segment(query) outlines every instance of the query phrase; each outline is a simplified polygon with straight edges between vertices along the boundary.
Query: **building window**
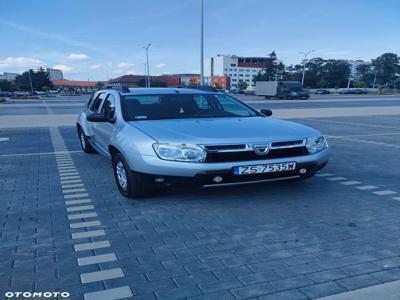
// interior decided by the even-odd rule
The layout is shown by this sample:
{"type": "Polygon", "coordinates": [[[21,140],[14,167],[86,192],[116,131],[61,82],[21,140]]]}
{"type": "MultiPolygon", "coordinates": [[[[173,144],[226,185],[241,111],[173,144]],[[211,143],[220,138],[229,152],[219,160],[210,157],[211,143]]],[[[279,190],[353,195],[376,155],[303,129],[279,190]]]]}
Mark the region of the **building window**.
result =
{"type": "Polygon", "coordinates": [[[237,81],[237,79],[230,79],[233,81],[237,81]]]}
{"type": "Polygon", "coordinates": [[[249,69],[244,70],[247,72],[248,72],[252,71],[249,69]]]}
{"type": "Polygon", "coordinates": [[[231,64],[231,67],[236,67],[236,64],[231,64]]]}
{"type": "Polygon", "coordinates": [[[237,71],[237,69],[233,69],[233,71],[237,71]]]}
{"type": "Polygon", "coordinates": [[[247,74],[246,73],[245,77],[249,77],[251,75],[247,74]]]}
{"type": "Polygon", "coordinates": [[[243,74],[240,74],[237,76],[242,77],[243,77],[243,74]]]}

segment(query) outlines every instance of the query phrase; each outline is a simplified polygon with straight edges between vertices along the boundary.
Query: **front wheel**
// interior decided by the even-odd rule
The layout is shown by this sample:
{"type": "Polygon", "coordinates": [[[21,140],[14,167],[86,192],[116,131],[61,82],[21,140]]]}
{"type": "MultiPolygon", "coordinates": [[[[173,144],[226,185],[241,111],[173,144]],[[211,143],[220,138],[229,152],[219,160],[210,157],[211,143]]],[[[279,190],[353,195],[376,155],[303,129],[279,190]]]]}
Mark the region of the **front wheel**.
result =
{"type": "Polygon", "coordinates": [[[89,154],[93,154],[97,152],[96,151],[88,141],[88,137],[84,134],[83,130],[79,127],[78,128],[78,136],[80,141],[81,147],[84,152],[89,154]]]}
{"type": "Polygon", "coordinates": [[[119,190],[122,195],[128,198],[137,198],[149,196],[153,190],[151,186],[145,184],[145,182],[142,177],[138,174],[130,170],[129,166],[124,157],[120,153],[116,153],[113,157],[112,163],[114,172],[115,180],[119,190]]]}

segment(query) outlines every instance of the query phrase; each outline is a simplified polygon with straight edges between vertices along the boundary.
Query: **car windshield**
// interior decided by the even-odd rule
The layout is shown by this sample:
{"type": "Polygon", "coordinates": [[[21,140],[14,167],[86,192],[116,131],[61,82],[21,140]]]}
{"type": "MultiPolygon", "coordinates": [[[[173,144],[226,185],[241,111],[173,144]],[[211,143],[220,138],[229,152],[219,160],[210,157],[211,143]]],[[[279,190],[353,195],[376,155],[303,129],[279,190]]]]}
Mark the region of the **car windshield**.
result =
{"type": "Polygon", "coordinates": [[[159,95],[127,95],[122,98],[122,110],[125,121],[129,121],[166,119],[206,118],[239,117],[249,117],[260,116],[257,112],[231,97],[223,94],[163,94],[159,95]]]}

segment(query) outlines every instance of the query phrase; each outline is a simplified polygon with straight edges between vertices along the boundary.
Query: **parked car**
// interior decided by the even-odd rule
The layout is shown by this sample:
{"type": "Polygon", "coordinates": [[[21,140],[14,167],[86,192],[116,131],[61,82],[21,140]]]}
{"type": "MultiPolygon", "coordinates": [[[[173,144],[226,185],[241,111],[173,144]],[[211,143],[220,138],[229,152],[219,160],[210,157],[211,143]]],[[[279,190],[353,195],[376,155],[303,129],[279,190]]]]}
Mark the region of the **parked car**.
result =
{"type": "Polygon", "coordinates": [[[326,165],[329,157],[329,151],[326,139],[319,131],[297,123],[271,118],[272,111],[264,109],[259,112],[227,94],[190,89],[162,88],[124,88],[120,90],[114,89],[105,89],[95,92],[87,103],[85,111],[80,114],[77,120],[77,131],[83,151],[87,153],[99,153],[111,160],[117,186],[122,195],[129,197],[141,197],[158,187],[175,185],[206,186],[243,183],[247,182],[301,178],[309,178],[326,165]]]}
{"type": "Polygon", "coordinates": [[[330,94],[330,91],[325,89],[317,89],[315,92],[315,94],[320,94],[318,95],[326,94],[330,94]]]}
{"type": "Polygon", "coordinates": [[[339,89],[339,94],[352,94],[352,93],[351,89],[339,89]]]}
{"type": "Polygon", "coordinates": [[[252,95],[256,95],[256,94],[255,90],[245,90],[244,93],[244,95],[248,96],[252,95]]]}
{"type": "Polygon", "coordinates": [[[352,94],[368,94],[368,92],[366,90],[362,89],[352,89],[352,94]]]}

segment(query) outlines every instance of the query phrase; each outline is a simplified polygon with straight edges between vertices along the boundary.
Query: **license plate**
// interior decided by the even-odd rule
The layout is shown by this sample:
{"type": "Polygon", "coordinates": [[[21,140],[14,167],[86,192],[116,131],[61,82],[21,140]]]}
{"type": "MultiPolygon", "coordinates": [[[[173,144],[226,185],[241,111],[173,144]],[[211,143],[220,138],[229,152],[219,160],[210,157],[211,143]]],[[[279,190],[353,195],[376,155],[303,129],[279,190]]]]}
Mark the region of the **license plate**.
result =
{"type": "Polygon", "coordinates": [[[296,162],[287,162],[283,163],[274,163],[261,165],[243,166],[238,167],[234,167],[234,175],[238,175],[259,174],[268,173],[281,172],[295,170],[296,166],[296,162]]]}

